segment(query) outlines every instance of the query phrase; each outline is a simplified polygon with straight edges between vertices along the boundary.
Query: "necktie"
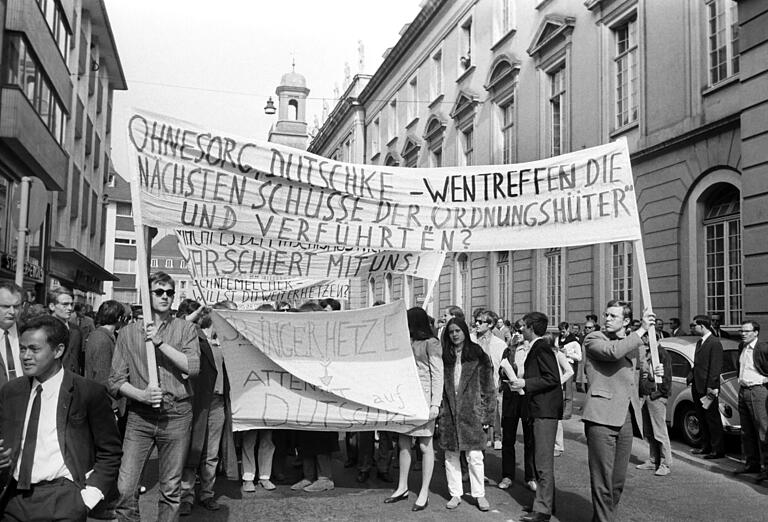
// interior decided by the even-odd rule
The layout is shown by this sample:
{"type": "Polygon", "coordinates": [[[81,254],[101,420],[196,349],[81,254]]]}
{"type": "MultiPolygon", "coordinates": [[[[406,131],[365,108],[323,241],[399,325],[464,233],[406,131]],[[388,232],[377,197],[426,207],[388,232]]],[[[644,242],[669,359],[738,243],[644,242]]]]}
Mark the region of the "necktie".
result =
{"type": "Polygon", "coordinates": [[[19,490],[29,490],[31,486],[31,479],[40,414],[42,385],[39,383],[35,390],[35,395],[27,427],[21,458],[17,488],[19,490]]]}
{"type": "Polygon", "coordinates": [[[4,330],[5,345],[6,353],[6,367],[9,381],[16,378],[16,372],[13,354],[8,332],[7,330],[4,330]]]}

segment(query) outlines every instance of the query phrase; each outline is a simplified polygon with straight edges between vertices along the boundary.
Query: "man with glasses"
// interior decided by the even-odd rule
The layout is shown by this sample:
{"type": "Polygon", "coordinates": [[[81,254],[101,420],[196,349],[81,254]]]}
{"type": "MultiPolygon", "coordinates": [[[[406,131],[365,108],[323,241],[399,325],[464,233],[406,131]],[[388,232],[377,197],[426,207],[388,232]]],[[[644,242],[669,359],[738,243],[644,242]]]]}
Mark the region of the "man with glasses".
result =
{"type": "Polygon", "coordinates": [[[741,327],[742,341],[739,346],[738,375],[739,384],[738,407],[741,424],[742,440],[746,462],[743,468],[736,470],[733,474],[752,473],[759,473],[755,481],[759,482],[768,479],[768,412],[766,408],[768,401],[768,344],[758,340],[760,326],[756,321],[745,321],[741,327]]]}
{"type": "Polygon", "coordinates": [[[139,521],[138,488],[144,466],[153,448],[157,447],[160,473],[158,480],[160,490],[157,521],[177,520],[180,504],[181,478],[191,430],[192,412],[192,391],[189,378],[199,375],[200,351],[196,329],[193,323],[172,316],[171,307],[175,293],[175,281],[165,272],[156,272],[149,277],[152,323],[136,322],[121,329],[116,342],[109,382],[110,392],[115,396],[123,396],[128,398],[126,431],[123,446],[123,456],[118,479],[119,500],[115,510],[119,521],[139,521]],[[150,386],[146,358],[146,341],[151,341],[155,348],[159,386],[150,386]]]}
{"type": "Polygon", "coordinates": [[[74,294],[70,289],[60,286],[48,292],[48,305],[51,315],[64,323],[69,332],[69,342],[62,361],[63,367],[81,376],[84,361],[82,349],[83,339],[82,333],[77,323],[72,320],[72,314],[74,307],[74,294]]]}
{"type": "Polygon", "coordinates": [[[19,347],[19,335],[17,327],[17,322],[23,299],[24,291],[21,287],[10,281],[0,282],[0,329],[3,336],[2,346],[0,350],[0,386],[23,375],[19,347]]]}

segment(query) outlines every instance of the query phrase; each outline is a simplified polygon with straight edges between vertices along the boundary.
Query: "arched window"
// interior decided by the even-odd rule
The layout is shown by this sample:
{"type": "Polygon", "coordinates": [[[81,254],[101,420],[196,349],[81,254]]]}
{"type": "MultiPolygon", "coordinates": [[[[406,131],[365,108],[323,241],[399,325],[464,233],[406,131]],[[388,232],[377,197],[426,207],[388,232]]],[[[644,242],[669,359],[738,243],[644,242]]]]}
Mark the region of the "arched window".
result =
{"type": "Polygon", "coordinates": [[[427,125],[424,137],[429,149],[429,167],[441,167],[443,163],[442,153],[443,149],[443,141],[445,126],[446,125],[436,117],[430,119],[427,125]]]}
{"type": "Polygon", "coordinates": [[[393,293],[393,284],[392,275],[388,273],[384,278],[384,300],[388,303],[392,301],[393,293]]]}
{"type": "Polygon", "coordinates": [[[705,288],[706,310],[708,315],[719,314],[723,325],[740,325],[742,320],[742,306],[743,286],[740,208],[740,194],[737,188],[727,183],[718,183],[712,187],[705,197],[705,210],[703,223],[705,244],[705,288]]]}
{"type": "Polygon", "coordinates": [[[368,281],[368,306],[371,307],[376,300],[375,293],[376,289],[375,278],[371,277],[368,281]]]}
{"type": "Polygon", "coordinates": [[[504,163],[512,163],[516,161],[516,138],[514,125],[515,115],[515,93],[518,81],[519,66],[516,62],[502,56],[493,67],[486,88],[498,109],[495,114],[496,130],[494,144],[494,157],[500,159],[504,163]]]}
{"type": "Polygon", "coordinates": [[[292,98],[288,103],[288,119],[294,121],[298,121],[298,101],[292,98]]]}

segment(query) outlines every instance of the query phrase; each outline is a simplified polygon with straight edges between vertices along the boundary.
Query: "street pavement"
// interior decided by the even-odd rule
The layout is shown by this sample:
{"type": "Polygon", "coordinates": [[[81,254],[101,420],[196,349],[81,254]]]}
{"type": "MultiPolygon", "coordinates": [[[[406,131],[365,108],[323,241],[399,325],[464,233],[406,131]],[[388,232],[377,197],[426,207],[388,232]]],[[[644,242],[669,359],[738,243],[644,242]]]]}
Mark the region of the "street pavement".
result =
{"type": "MultiPolygon", "coordinates": [[[[251,520],[298,521],[407,520],[426,521],[517,521],[524,514],[523,507],[532,503],[533,495],[518,482],[507,491],[496,488],[501,468],[501,451],[487,450],[486,455],[486,474],[490,481],[485,492],[491,506],[491,512],[481,513],[468,496],[457,510],[450,511],[445,508],[448,495],[444,469],[441,462],[437,463],[432,483],[429,508],[419,513],[410,512],[416,495],[412,492],[407,502],[386,505],[382,502],[391,492],[393,486],[374,478],[362,485],[355,482],[356,470],[343,468],[343,454],[337,454],[334,463],[336,489],[318,494],[291,491],[288,485],[281,485],[271,493],[260,489],[254,494],[241,494],[238,483],[219,477],[216,490],[221,509],[215,513],[195,505],[192,515],[181,520],[198,521],[244,521],[251,520]]],[[[729,473],[739,465],[736,460],[705,461],[690,454],[689,448],[675,448],[671,475],[657,478],[652,472],[636,470],[635,465],[644,461],[648,454],[648,446],[643,440],[635,439],[625,490],[620,504],[619,521],[764,521],[768,519],[768,487],[755,484],[750,477],[736,478],[729,473]]],[[[591,515],[590,493],[586,443],[580,418],[576,415],[564,423],[566,452],[554,461],[557,491],[555,521],[572,522],[590,521],[591,515]]],[[[155,519],[158,495],[156,483],[157,461],[150,460],[144,483],[151,489],[140,500],[143,521],[155,519]]],[[[420,479],[420,472],[411,471],[410,490],[416,492],[420,479]]],[[[518,480],[522,475],[521,448],[518,452],[518,480]]]]}

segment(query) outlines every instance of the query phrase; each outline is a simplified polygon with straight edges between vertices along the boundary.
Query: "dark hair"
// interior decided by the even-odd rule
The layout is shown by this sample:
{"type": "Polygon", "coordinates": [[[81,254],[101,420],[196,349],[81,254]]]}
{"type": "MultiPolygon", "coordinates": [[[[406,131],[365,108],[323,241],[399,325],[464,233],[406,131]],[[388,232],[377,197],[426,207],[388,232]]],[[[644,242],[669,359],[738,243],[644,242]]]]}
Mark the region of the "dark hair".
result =
{"type": "Polygon", "coordinates": [[[118,324],[124,315],[125,309],[121,303],[115,300],[107,300],[101,304],[98,310],[95,322],[98,326],[105,325],[109,325],[118,324]]]}
{"type": "Polygon", "coordinates": [[[257,307],[256,311],[275,311],[275,307],[268,303],[264,303],[257,307]]]}
{"type": "Polygon", "coordinates": [[[431,338],[436,338],[431,329],[430,319],[426,311],[420,307],[414,307],[407,310],[407,318],[410,338],[414,340],[423,340],[431,338]]]}
{"type": "Polygon", "coordinates": [[[149,277],[149,283],[150,289],[153,284],[167,284],[175,289],[175,282],[173,278],[168,274],[162,271],[158,271],[153,273],[149,277]]]}
{"type": "Polygon", "coordinates": [[[324,308],[320,306],[321,305],[314,301],[307,301],[299,307],[298,312],[311,312],[324,311],[324,308]]]}
{"type": "Polygon", "coordinates": [[[24,288],[18,285],[12,281],[7,280],[5,281],[0,281],[0,289],[4,289],[11,293],[21,295],[23,299],[26,296],[24,288]]]}
{"type": "Polygon", "coordinates": [[[456,318],[460,319],[465,320],[465,315],[461,307],[454,305],[452,305],[447,308],[448,314],[456,318]]]}
{"type": "Polygon", "coordinates": [[[341,304],[338,300],[331,298],[327,298],[321,300],[319,304],[323,308],[330,306],[333,311],[337,311],[341,310],[341,304]]]}
{"type": "Polygon", "coordinates": [[[383,300],[376,300],[373,304],[372,306],[379,306],[384,305],[387,303],[383,300]]]}
{"type": "Polygon", "coordinates": [[[278,302],[275,308],[278,310],[282,310],[282,308],[287,306],[289,309],[292,308],[290,304],[286,301],[281,301],[279,302],[278,302]]]}
{"type": "Polygon", "coordinates": [[[702,314],[694,316],[692,323],[703,326],[710,331],[712,330],[712,324],[710,318],[702,314]]]}
{"type": "Polygon", "coordinates": [[[623,307],[623,319],[629,319],[630,321],[633,319],[632,308],[630,303],[626,301],[620,300],[611,300],[607,303],[606,308],[619,307],[623,307]]]}
{"type": "Polygon", "coordinates": [[[456,355],[455,348],[450,340],[448,331],[451,325],[456,325],[462,330],[465,338],[461,356],[461,364],[473,360],[478,360],[485,354],[480,346],[471,340],[468,327],[464,319],[454,317],[448,321],[443,331],[441,342],[443,349],[443,357],[444,365],[449,366],[455,365],[456,361],[456,355]]]}
{"type": "Polygon", "coordinates": [[[61,295],[67,295],[74,299],[74,295],[73,291],[63,286],[60,286],[56,288],[49,291],[47,295],[48,304],[58,304],[58,297],[61,295]]]}
{"type": "Polygon", "coordinates": [[[742,325],[745,325],[750,324],[753,328],[756,333],[759,333],[760,329],[760,326],[758,322],[753,320],[743,321],[742,325]]]}
{"type": "Polygon", "coordinates": [[[183,318],[195,311],[201,306],[198,302],[192,299],[187,298],[181,301],[179,305],[177,310],[176,317],[183,318]]]}
{"type": "Polygon", "coordinates": [[[585,317],[586,322],[591,320],[597,324],[598,320],[598,318],[596,314],[587,314],[585,317]]]}
{"type": "Polygon", "coordinates": [[[669,319],[670,324],[677,324],[679,328],[681,325],[680,319],[676,317],[673,317],[669,319]]]}
{"type": "Polygon", "coordinates": [[[69,340],[69,331],[62,321],[49,315],[41,315],[32,318],[20,328],[19,335],[21,336],[24,332],[32,330],[42,330],[45,332],[47,341],[50,346],[57,346],[62,343],[66,351],[69,340]]]}
{"type": "Polygon", "coordinates": [[[563,321],[559,323],[558,328],[560,330],[564,329],[568,329],[570,326],[568,322],[563,321]]]}
{"type": "Polygon", "coordinates": [[[548,319],[546,315],[540,312],[530,312],[522,316],[527,328],[532,329],[535,335],[540,336],[546,334],[548,323],[548,319]]]}

